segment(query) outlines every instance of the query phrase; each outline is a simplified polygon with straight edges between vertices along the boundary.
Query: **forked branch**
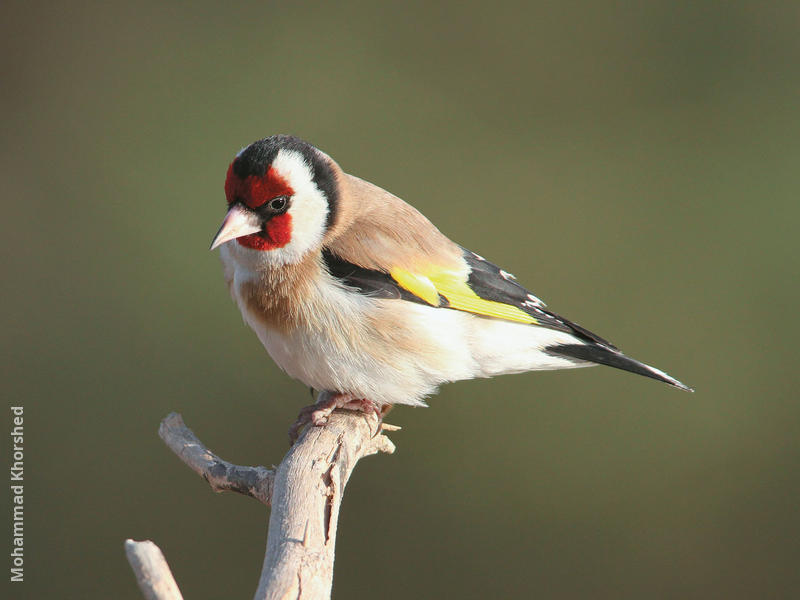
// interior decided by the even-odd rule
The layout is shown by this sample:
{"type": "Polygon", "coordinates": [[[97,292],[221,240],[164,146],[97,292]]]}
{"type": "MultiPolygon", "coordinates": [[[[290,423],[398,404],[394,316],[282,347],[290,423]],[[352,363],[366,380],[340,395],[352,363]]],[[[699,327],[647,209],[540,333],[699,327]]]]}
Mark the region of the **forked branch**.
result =
{"type": "MultiPolygon", "coordinates": [[[[189,466],[209,483],[214,491],[234,491],[254,498],[266,505],[272,505],[265,559],[255,599],[296,598],[300,600],[330,599],[338,519],[344,488],[359,458],[380,452],[393,453],[395,448],[392,442],[382,434],[373,436],[377,423],[374,417],[347,411],[335,411],[324,427],[310,427],[303,432],[276,469],[233,465],[211,452],[183,422],[179,414],[171,413],[162,422],[158,433],[168,446],[189,466]]],[[[164,598],[181,598],[175,585],[176,596],[146,596],[160,600],[164,598]]],[[[133,566],[143,590],[142,579],[144,575],[133,566]]],[[[172,579],[164,560],[162,567],[172,579]]],[[[396,429],[385,425],[384,430],[396,429]]]]}

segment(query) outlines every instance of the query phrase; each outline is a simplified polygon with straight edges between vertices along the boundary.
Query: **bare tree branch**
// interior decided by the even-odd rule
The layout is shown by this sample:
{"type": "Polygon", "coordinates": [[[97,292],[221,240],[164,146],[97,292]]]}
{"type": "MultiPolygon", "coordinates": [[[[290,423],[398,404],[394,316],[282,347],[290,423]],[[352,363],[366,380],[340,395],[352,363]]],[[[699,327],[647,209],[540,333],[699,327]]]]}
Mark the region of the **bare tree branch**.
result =
{"type": "Polygon", "coordinates": [[[148,540],[139,542],[129,539],[124,544],[127,558],[135,574],[139,586],[146,600],[183,600],[182,595],[162,553],[156,544],[148,540]]]}
{"type": "MultiPolygon", "coordinates": [[[[256,600],[279,599],[317,600],[330,598],[333,575],[333,565],[338,519],[344,488],[359,458],[380,452],[393,453],[396,447],[382,434],[374,435],[376,426],[390,432],[399,428],[389,425],[378,425],[376,416],[339,410],[332,413],[325,427],[309,427],[303,432],[276,469],[238,466],[225,461],[210,451],[184,423],[180,415],[172,413],[163,420],[158,433],[178,457],[208,482],[214,491],[230,490],[252,497],[267,505],[272,505],[265,558],[256,596],[256,600]]],[[[136,543],[128,540],[126,550],[143,592],[148,599],[161,600],[181,597],[160,550],[151,542],[136,543]],[[151,575],[140,575],[140,570],[131,557],[131,549],[136,545],[148,544],[148,560],[155,566],[153,570],[173,583],[175,596],[153,594],[143,582],[150,581],[151,575]]]]}
{"type": "Polygon", "coordinates": [[[159,435],[169,448],[185,463],[208,482],[215,492],[232,491],[252,497],[269,507],[274,477],[274,471],[261,466],[249,467],[235,465],[222,459],[208,449],[184,423],[180,414],[172,413],[163,419],[159,428],[159,435]]]}
{"type": "Polygon", "coordinates": [[[333,575],[333,565],[338,518],[345,486],[358,460],[363,457],[380,452],[393,453],[395,448],[391,441],[383,435],[373,436],[377,422],[375,418],[347,411],[335,411],[324,427],[310,427],[303,433],[276,470],[266,554],[258,590],[255,596],[256,600],[295,598],[299,600],[324,599],[330,598],[333,575]]]}

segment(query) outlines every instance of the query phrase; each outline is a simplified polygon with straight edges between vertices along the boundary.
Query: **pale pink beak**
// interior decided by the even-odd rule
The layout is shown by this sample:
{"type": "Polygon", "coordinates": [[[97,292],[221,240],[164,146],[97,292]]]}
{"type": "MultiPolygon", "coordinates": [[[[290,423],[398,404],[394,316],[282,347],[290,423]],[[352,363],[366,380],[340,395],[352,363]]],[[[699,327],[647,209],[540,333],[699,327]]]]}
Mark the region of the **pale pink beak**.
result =
{"type": "Polygon", "coordinates": [[[212,242],[210,248],[212,250],[226,242],[243,236],[261,231],[261,224],[259,219],[256,214],[246,209],[240,204],[234,204],[229,210],[224,219],[220,228],[212,242]]]}

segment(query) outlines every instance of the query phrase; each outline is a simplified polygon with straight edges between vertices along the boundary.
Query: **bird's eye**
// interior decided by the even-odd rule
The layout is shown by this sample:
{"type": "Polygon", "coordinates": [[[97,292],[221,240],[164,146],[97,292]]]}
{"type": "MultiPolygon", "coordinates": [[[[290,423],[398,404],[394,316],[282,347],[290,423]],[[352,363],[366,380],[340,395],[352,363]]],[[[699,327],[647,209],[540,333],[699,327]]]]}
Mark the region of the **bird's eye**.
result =
{"type": "Polygon", "coordinates": [[[273,199],[268,202],[268,206],[270,210],[277,213],[285,210],[288,204],[288,198],[285,196],[280,196],[273,199]]]}

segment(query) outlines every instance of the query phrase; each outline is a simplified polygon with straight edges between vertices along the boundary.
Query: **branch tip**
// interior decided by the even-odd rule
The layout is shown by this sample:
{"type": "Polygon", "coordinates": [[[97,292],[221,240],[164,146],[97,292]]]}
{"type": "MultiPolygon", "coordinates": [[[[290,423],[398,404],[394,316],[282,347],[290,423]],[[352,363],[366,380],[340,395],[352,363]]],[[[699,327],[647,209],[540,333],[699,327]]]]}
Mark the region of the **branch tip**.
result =
{"type": "Polygon", "coordinates": [[[160,548],[150,540],[138,541],[127,539],[124,544],[127,559],[135,575],[140,589],[147,600],[183,600],[182,595],[160,548]]]}
{"type": "Polygon", "coordinates": [[[224,460],[209,450],[185,424],[180,414],[171,413],[161,421],[158,434],[168,447],[188,466],[204,479],[215,492],[232,491],[251,497],[268,506],[271,500],[274,471],[262,467],[238,466],[224,460]]]}

